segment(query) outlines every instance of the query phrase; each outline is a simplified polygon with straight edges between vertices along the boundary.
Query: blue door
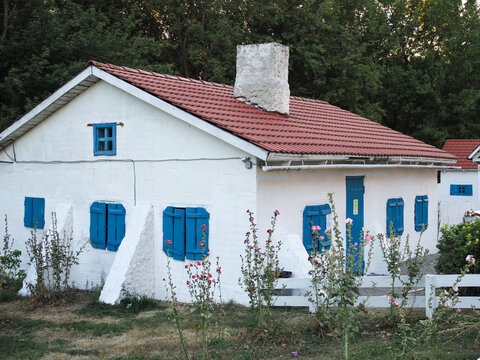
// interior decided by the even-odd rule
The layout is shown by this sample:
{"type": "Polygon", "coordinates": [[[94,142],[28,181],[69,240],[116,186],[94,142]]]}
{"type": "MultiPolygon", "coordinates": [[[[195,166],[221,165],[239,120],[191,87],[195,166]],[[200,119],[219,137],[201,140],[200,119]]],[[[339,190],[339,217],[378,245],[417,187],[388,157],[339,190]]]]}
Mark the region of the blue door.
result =
{"type": "MultiPolygon", "coordinates": [[[[351,228],[351,238],[346,237],[347,256],[350,262],[353,261],[353,269],[359,274],[363,274],[364,266],[364,259],[360,255],[360,247],[362,231],[364,224],[364,194],[365,190],[364,185],[364,176],[353,176],[351,177],[346,177],[346,217],[352,219],[353,222],[351,228]]],[[[348,223],[347,225],[346,224],[348,230],[348,223]]]]}

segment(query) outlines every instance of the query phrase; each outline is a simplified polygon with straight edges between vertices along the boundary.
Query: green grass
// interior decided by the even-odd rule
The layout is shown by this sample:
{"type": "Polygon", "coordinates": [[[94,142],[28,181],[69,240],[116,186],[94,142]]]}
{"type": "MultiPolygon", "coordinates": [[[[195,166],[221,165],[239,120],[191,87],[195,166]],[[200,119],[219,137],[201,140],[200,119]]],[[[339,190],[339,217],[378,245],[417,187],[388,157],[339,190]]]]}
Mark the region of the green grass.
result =
{"type": "MultiPolygon", "coordinates": [[[[171,312],[163,302],[141,300],[129,307],[129,302],[113,306],[97,303],[94,298],[84,296],[79,305],[66,304],[24,311],[28,299],[22,299],[0,305],[0,359],[37,359],[57,356],[61,358],[80,357],[94,359],[138,360],[143,359],[182,359],[177,333],[171,318],[171,312]]],[[[292,351],[298,351],[300,359],[343,359],[343,345],[338,332],[321,337],[316,322],[306,309],[284,308],[273,308],[273,324],[266,330],[253,327],[251,314],[246,308],[233,304],[224,304],[225,313],[223,327],[214,331],[209,346],[211,360],[290,359],[292,351]]],[[[399,334],[386,322],[385,311],[370,311],[368,315],[358,314],[359,331],[351,336],[350,346],[350,360],[387,359],[477,359],[480,354],[480,321],[478,313],[464,312],[454,321],[450,318],[439,327],[437,333],[429,339],[412,343],[404,353],[399,334]]],[[[187,307],[181,325],[184,330],[190,353],[194,359],[199,357],[200,335],[194,328],[199,320],[198,315],[189,312],[187,307]]],[[[423,313],[418,312],[408,316],[408,320],[414,330],[418,326],[423,313]]]]}

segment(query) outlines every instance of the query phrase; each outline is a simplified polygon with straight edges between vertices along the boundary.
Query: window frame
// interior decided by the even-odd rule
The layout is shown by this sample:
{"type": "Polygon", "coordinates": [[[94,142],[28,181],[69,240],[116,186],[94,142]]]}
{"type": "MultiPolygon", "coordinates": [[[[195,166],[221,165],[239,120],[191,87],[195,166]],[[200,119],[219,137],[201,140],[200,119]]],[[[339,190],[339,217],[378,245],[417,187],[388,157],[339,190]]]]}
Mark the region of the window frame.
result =
{"type": "Polygon", "coordinates": [[[94,152],[94,156],[99,156],[103,155],[108,156],[112,156],[116,155],[116,123],[97,123],[93,125],[94,152]],[[100,150],[100,145],[101,141],[105,143],[105,147],[110,141],[112,144],[112,149],[108,150],[100,150]],[[100,129],[104,129],[105,132],[103,137],[99,137],[99,133],[100,129]],[[111,136],[107,136],[106,129],[111,129],[112,133],[111,136]]]}

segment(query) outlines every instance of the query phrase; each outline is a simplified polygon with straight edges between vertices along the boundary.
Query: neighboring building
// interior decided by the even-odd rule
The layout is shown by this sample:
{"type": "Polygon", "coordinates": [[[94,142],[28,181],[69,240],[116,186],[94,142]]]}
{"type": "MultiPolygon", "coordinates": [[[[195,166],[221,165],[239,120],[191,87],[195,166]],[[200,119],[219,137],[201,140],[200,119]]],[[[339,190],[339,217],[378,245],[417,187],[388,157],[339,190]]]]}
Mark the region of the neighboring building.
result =
{"type": "MultiPolygon", "coordinates": [[[[184,264],[199,257],[200,225],[208,225],[208,247],[212,258],[219,256],[223,270],[223,299],[247,304],[247,298],[238,285],[244,236],[249,226],[245,210],[253,211],[262,233],[266,233],[274,209],[280,210],[275,236],[284,243],[279,264],[297,277],[308,275],[307,251],[311,246],[309,221],[326,228],[331,227],[331,212],[327,193],[333,193],[343,232],[346,218],[353,218],[354,242],[364,227],[375,233],[385,233],[391,221],[396,232],[416,239],[424,227],[423,244],[434,252],[437,236],[437,169],[451,164],[457,159],[448,153],[325,102],[290,96],[288,85],[288,48],[277,44],[239,46],[235,87],[94,62],[90,62],[86,69],[1,134],[0,177],[0,214],[8,213],[10,230],[25,255],[25,243],[35,223],[45,231],[50,227],[50,212],[56,212],[60,231],[72,229],[76,244],[89,243],[71,277],[77,286],[84,287],[106,280],[100,299],[107,302],[117,302],[122,289],[165,299],[164,279],[166,272],[165,240],[172,240],[172,269],[180,301],[188,300],[184,264]]],[[[377,247],[372,272],[386,272],[386,267],[377,247]]]]}
{"type": "Polygon", "coordinates": [[[448,139],[442,149],[454,155],[459,159],[451,168],[442,169],[439,173],[438,193],[440,205],[440,224],[455,224],[463,221],[463,217],[466,211],[474,209],[480,209],[480,139],[448,139]]]}

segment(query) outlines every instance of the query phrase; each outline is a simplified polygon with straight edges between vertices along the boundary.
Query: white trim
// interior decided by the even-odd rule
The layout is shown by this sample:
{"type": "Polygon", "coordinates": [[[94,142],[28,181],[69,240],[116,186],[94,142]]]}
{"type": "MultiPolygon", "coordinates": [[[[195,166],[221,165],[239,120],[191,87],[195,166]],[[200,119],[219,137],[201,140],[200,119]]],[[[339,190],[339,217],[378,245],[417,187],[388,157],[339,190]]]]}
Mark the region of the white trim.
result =
{"type": "Polygon", "coordinates": [[[44,111],[50,106],[54,104],[57,100],[70,91],[75,87],[92,75],[92,70],[93,66],[89,66],[79,74],[69,81],[64,85],[57,90],[51,95],[17,121],[11,125],[0,134],[0,144],[4,145],[2,140],[6,138],[11,135],[29,122],[44,111]]]}
{"type": "Polygon", "coordinates": [[[473,159],[477,156],[480,156],[480,144],[468,157],[469,160],[472,160],[476,162],[476,158],[475,160],[473,159]]]}
{"type": "Polygon", "coordinates": [[[396,164],[333,164],[331,165],[302,165],[294,166],[262,166],[262,170],[266,172],[272,171],[295,170],[317,170],[340,169],[372,169],[399,168],[414,168],[443,169],[445,166],[431,164],[431,165],[423,164],[425,165],[418,165],[396,164]]]}
{"type": "Polygon", "coordinates": [[[105,81],[110,84],[117,87],[133,96],[189,124],[231,145],[256,157],[262,160],[266,160],[268,155],[267,151],[219,128],[171,104],[152,95],[147,92],[128,83],[100,69],[93,67],[93,74],[100,79],[105,81]]]}

